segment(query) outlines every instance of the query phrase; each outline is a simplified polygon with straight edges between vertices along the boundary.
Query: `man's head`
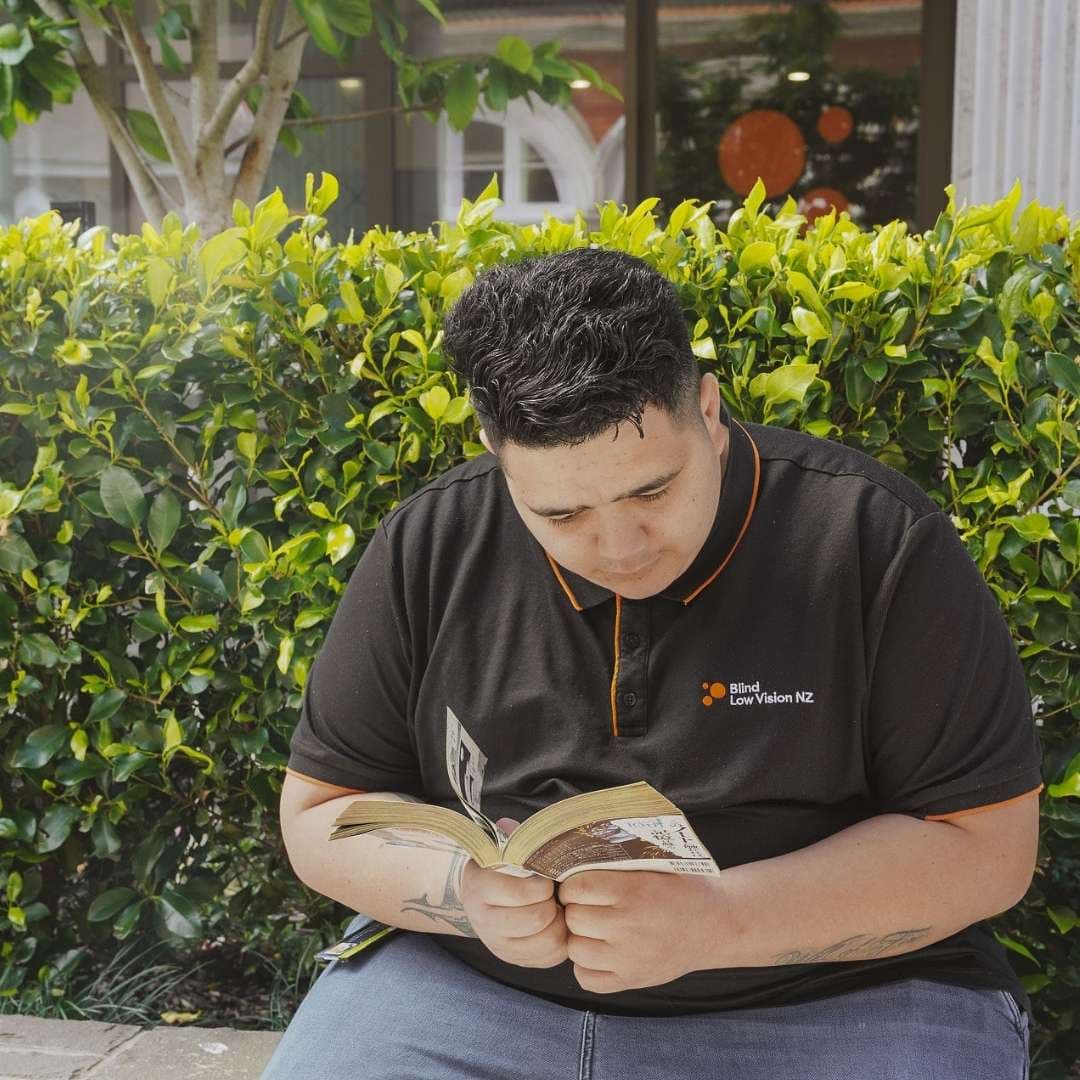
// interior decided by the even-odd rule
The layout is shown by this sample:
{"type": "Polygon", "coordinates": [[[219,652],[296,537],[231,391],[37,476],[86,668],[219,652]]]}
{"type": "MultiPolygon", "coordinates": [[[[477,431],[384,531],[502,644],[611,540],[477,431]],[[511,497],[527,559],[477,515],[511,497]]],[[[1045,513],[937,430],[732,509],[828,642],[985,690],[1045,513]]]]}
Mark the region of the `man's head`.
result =
{"type": "Polygon", "coordinates": [[[729,436],[719,417],[719,389],[714,375],[700,376],[675,288],[642,260],[620,252],[579,248],[491,268],[479,276],[446,316],[444,344],[452,368],[467,384],[482,427],[482,442],[498,458],[516,508],[529,530],[557,562],[586,578],[632,599],[658,593],[686,570],[704,543],[715,516],[720,485],[719,464],[729,436]]]}

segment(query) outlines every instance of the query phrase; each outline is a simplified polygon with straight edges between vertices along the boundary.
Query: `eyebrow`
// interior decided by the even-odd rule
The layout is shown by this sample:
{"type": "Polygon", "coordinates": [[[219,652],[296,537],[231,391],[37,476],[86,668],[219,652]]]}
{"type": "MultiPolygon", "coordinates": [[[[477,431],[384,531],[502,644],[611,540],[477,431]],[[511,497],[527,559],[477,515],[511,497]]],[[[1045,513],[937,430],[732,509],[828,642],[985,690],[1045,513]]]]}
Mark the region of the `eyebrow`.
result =
{"type": "MultiPolygon", "coordinates": [[[[644,494],[666,485],[681,473],[683,466],[679,466],[673,470],[662,475],[651,481],[615,497],[612,501],[619,501],[644,494]]],[[[568,515],[593,508],[586,504],[579,504],[578,506],[567,508],[544,506],[535,508],[530,506],[529,509],[538,516],[549,517],[568,515]]]]}

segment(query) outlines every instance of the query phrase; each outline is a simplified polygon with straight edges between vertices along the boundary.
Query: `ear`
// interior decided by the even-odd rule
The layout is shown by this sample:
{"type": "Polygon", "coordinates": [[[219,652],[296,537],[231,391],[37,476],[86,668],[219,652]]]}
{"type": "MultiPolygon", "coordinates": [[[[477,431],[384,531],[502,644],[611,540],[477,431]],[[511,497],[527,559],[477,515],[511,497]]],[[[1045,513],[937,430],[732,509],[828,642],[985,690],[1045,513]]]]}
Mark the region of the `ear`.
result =
{"type": "Polygon", "coordinates": [[[488,439],[486,432],[481,427],[480,436],[481,442],[490,453],[494,454],[491,444],[488,439]]]}

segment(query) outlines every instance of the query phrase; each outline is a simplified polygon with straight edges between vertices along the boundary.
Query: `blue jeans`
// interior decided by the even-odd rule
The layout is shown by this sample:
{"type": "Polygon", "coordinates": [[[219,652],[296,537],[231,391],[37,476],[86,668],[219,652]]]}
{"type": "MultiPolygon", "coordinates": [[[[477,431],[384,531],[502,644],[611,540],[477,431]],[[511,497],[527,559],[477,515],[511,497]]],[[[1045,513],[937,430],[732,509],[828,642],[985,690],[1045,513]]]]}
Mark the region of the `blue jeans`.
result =
{"type": "MultiPolygon", "coordinates": [[[[260,1080],[701,1080],[1028,1080],[1029,1033],[1027,1016],[1007,991],[969,988],[914,978],[799,1004],[664,1017],[634,1017],[565,1007],[489,979],[445,951],[428,934],[399,931],[343,964],[332,961],[303,999],[260,1080]]],[[[350,932],[370,920],[359,914],[348,927],[350,932]]]]}

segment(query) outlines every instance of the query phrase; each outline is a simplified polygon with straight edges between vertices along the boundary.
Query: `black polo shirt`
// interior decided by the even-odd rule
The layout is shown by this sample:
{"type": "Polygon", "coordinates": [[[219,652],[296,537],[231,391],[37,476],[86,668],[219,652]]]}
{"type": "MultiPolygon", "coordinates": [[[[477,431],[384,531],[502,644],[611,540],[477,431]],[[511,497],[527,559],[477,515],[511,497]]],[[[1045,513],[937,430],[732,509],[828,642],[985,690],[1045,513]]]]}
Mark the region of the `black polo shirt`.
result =
{"type": "MultiPolygon", "coordinates": [[[[722,402],[731,448],[712,530],[690,568],[661,594],[628,600],[556,564],[521,521],[496,458],[487,453],[448,470],[387,513],[354,569],[307,681],[288,766],[307,777],[363,790],[408,792],[460,812],[445,771],[445,724],[448,705],[487,756],[482,807],[489,816],[523,819],[562,797],[644,779],[681,807],[721,869],[799,850],[864,819],[889,812],[933,819],[983,809],[1042,790],[1041,746],[1020,661],[1001,610],[950,519],[914,481],[860,451],[800,432],[734,420],[722,402]]],[[[983,921],[925,948],[886,958],[696,971],[659,987],[596,995],[578,986],[570,962],[544,970],[499,961],[479,940],[435,934],[438,944],[496,980],[577,1009],[656,1015],[789,1004],[910,977],[1010,991],[1026,1010],[1030,1002],[987,924],[983,921]]]]}

